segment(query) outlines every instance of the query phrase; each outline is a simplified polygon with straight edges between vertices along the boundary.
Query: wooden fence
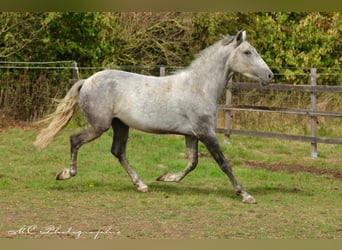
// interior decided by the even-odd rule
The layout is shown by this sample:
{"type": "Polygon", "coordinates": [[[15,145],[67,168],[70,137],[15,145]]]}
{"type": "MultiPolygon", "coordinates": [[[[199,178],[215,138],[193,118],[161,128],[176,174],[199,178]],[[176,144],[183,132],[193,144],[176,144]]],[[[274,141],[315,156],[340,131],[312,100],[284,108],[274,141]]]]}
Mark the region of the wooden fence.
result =
{"type": "Polygon", "coordinates": [[[317,143],[342,144],[342,138],[326,138],[317,136],[317,117],[322,116],[340,118],[342,118],[342,112],[335,112],[317,111],[317,93],[320,92],[342,92],[342,86],[327,86],[317,85],[317,71],[314,67],[310,71],[310,85],[298,85],[276,84],[272,84],[265,86],[255,83],[229,82],[228,85],[226,95],[226,101],[225,105],[218,105],[218,109],[226,111],[225,118],[225,127],[216,129],[218,133],[224,133],[226,137],[226,141],[229,142],[229,138],[231,134],[261,137],[282,139],[303,141],[311,143],[311,155],[313,158],[317,158],[317,143]],[[311,118],[311,134],[310,136],[275,133],[231,129],[231,111],[265,112],[270,113],[279,113],[293,115],[307,116],[311,118]],[[232,104],[232,89],[249,89],[285,91],[292,91],[309,92],[311,99],[311,105],[310,109],[298,109],[279,107],[253,106],[245,105],[236,105],[232,104]]]}

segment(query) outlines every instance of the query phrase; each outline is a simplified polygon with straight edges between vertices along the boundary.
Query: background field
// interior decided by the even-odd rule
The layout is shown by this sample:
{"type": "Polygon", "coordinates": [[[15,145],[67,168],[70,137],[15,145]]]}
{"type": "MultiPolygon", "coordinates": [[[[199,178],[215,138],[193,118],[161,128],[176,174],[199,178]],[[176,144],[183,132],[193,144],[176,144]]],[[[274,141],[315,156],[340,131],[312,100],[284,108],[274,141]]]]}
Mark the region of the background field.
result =
{"type": "Polygon", "coordinates": [[[234,194],[231,184],[210,156],[202,144],[200,144],[200,160],[197,169],[188,176],[180,183],[162,183],[154,180],[165,171],[178,171],[184,168],[186,163],[183,137],[177,136],[165,136],[145,134],[137,131],[131,131],[128,147],[128,158],[149,188],[150,192],[145,194],[138,193],[117,161],[110,153],[112,132],[108,131],[99,139],[83,147],[79,154],[79,171],[77,176],[71,180],[59,182],[55,180],[55,175],[69,164],[69,135],[79,129],[72,126],[65,129],[45,151],[38,152],[31,146],[36,134],[35,129],[7,129],[0,132],[0,224],[0,238],[102,238],[139,239],[143,238],[166,239],[212,239],[281,238],[286,239],[299,238],[312,239],[317,238],[342,239],[342,181],[342,147],[338,145],[319,145],[319,159],[311,159],[309,152],[310,145],[305,143],[235,136],[231,137],[232,145],[225,145],[221,134],[219,138],[226,157],[231,160],[236,177],[258,201],[258,205],[246,205],[234,194]]]}

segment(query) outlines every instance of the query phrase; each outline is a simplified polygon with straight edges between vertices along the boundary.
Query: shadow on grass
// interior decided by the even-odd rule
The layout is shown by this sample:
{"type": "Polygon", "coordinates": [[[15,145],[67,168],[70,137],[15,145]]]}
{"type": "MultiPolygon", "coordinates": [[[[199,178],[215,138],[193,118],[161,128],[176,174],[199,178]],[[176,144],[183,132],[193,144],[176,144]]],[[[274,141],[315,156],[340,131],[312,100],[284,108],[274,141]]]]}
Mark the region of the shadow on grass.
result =
{"type": "MultiPolygon", "coordinates": [[[[207,196],[223,198],[228,198],[240,200],[242,198],[236,195],[230,183],[227,182],[227,185],[217,186],[210,186],[210,184],[204,184],[176,183],[158,182],[156,181],[151,183],[147,183],[149,187],[149,191],[147,195],[151,195],[155,194],[162,195],[166,197],[175,195],[180,196],[207,196]]],[[[139,194],[135,186],[128,181],[112,182],[89,182],[82,181],[72,182],[72,180],[66,181],[57,181],[57,183],[51,185],[47,188],[51,190],[64,192],[93,193],[113,193],[114,196],[116,192],[122,194],[139,194]]],[[[313,196],[312,190],[304,190],[296,187],[282,186],[265,186],[261,185],[248,188],[245,190],[257,198],[263,196],[284,194],[306,196],[313,196]]]]}
{"type": "MultiPolygon", "coordinates": [[[[230,185],[224,186],[218,188],[212,187],[206,187],[192,186],[184,184],[180,185],[176,183],[153,183],[148,186],[154,192],[159,192],[172,194],[183,195],[212,195],[220,197],[232,197],[230,198],[239,197],[235,193],[233,189],[230,185]]],[[[270,195],[275,194],[293,194],[307,196],[313,196],[311,190],[302,190],[295,187],[288,187],[282,186],[278,187],[258,186],[259,187],[249,188],[245,190],[253,195],[262,196],[270,195]]]]}

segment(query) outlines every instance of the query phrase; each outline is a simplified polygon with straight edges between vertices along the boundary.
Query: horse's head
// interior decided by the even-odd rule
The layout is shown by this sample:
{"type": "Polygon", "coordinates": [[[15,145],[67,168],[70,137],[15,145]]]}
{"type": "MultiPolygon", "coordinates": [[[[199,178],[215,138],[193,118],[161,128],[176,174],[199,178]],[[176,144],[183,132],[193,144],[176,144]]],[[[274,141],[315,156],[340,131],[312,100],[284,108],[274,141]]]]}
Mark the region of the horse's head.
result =
{"type": "MultiPolygon", "coordinates": [[[[260,56],[256,50],[251,44],[246,41],[246,31],[241,31],[232,39],[228,39],[231,41],[226,45],[234,47],[233,48],[227,61],[227,66],[231,71],[240,73],[250,78],[255,79],[260,81],[263,85],[268,83],[272,80],[274,75],[268,66],[260,56]]],[[[222,42],[225,43],[225,38],[222,42]]]]}

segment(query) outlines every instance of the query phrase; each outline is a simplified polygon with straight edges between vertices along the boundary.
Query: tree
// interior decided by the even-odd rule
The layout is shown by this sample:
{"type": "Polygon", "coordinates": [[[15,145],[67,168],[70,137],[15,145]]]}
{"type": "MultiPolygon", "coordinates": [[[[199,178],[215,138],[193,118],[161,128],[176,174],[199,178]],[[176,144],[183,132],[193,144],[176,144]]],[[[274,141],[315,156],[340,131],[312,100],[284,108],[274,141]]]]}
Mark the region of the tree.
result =
{"type": "Polygon", "coordinates": [[[98,65],[110,54],[115,52],[116,50],[115,44],[112,43],[112,38],[116,36],[116,27],[112,25],[110,13],[82,12],[65,12],[61,13],[48,13],[47,17],[45,20],[45,31],[39,45],[41,47],[41,51],[37,55],[37,60],[73,60],[77,61],[79,65],[87,66],[98,65]]]}
{"type": "Polygon", "coordinates": [[[120,49],[117,50],[117,54],[112,56],[117,58],[118,64],[123,65],[184,65],[191,57],[191,18],[189,18],[189,13],[184,13],[166,12],[160,13],[144,12],[114,13],[115,19],[115,24],[119,29],[116,41],[120,49]]]}
{"type": "Polygon", "coordinates": [[[325,13],[319,13],[315,12],[303,13],[271,12],[273,13],[258,13],[256,20],[256,26],[249,39],[251,40],[261,53],[268,64],[275,68],[280,72],[285,74],[287,80],[296,81],[296,74],[306,74],[311,67],[324,68],[326,72],[340,71],[340,67],[342,58],[341,51],[341,33],[342,27],[341,16],[339,12],[325,13]]]}
{"type": "Polygon", "coordinates": [[[255,21],[255,16],[253,13],[239,12],[218,12],[214,13],[202,12],[194,13],[192,19],[193,27],[192,32],[193,46],[198,49],[203,49],[208,46],[209,46],[221,38],[221,36],[229,34],[234,35],[241,30],[250,30],[253,28],[255,21]]]}
{"type": "Polygon", "coordinates": [[[23,13],[9,12],[0,12],[0,60],[21,60],[24,58],[19,55],[23,55],[23,50],[37,42],[40,36],[43,31],[43,27],[40,22],[43,20],[43,16],[38,13],[33,13],[27,12],[23,13]]]}

